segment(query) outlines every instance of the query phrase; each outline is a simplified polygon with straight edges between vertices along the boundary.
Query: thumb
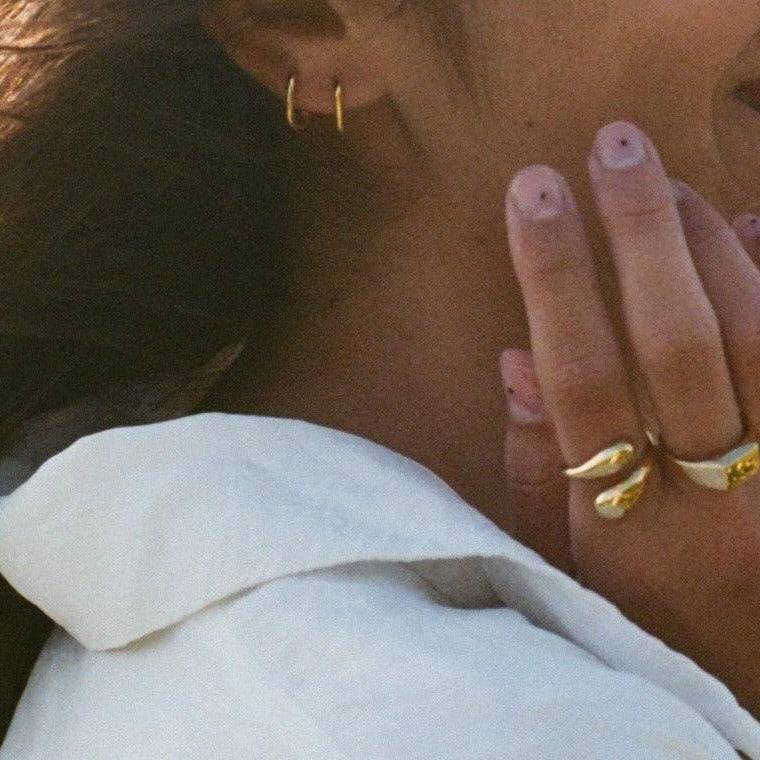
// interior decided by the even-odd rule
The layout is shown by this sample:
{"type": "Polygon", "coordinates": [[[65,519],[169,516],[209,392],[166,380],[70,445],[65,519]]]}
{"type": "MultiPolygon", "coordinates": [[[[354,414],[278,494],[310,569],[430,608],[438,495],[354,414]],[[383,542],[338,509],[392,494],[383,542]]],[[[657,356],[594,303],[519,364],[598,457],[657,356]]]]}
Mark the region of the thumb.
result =
{"type": "Polygon", "coordinates": [[[540,554],[550,563],[575,578],[575,568],[572,559],[569,526],[569,485],[563,471],[565,465],[553,424],[544,408],[530,350],[507,349],[500,356],[500,371],[508,404],[504,451],[508,493],[507,508],[511,512],[512,535],[519,541],[540,554]]]}

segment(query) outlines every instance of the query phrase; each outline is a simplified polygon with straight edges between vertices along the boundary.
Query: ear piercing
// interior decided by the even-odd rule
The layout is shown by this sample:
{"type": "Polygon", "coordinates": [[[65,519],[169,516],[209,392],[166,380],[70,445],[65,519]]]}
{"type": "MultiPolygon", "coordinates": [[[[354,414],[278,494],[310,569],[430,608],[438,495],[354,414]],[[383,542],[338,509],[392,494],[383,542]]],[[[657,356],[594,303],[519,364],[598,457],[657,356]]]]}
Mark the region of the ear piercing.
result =
{"type": "Polygon", "coordinates": [[[291,75],[288,85],[286,100],[286,116],[288,123],[293,130],[300,130],[306,127],[307,120],[300,120],[297,116],[297,110],[295,100],[296,79],[294,75],[291,75]]]}
{"type": "Polygon", "coordinates": [[[336,82],[334,95],[336,126],[338,132],[343,134],[344,128],[344,112],[342,88],[341,82],[336,82]]]}
{"type": "MultiPolygon", "coordinates": [[[[296,104],[296,76],[291,74],[288,84],[286,98],[286,119],[291,128],[298,131],[304,129],[308,123],[308,119],[299,116],[299,110],[296,104]]],[[[343,90],[341,83],[336,81],[334,93],[334,104],[336,127],[338,132],[343,133],[345,120],[344,115],[343,90]]]]}

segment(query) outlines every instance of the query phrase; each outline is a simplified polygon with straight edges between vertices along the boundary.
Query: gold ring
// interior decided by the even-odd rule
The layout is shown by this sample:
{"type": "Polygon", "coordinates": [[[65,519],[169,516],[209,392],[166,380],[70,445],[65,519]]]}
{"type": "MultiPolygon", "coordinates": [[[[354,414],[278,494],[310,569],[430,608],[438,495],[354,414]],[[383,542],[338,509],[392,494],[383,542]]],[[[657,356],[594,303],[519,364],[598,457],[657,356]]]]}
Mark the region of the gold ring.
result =
{"type": "Polygon", "coordinates": [[[600,452],[581,465],[563,470],[566,475],[571,478],[589,480],[601,478],[618,473],[631,463],[635,455],[635,450],[632,444],[626,441],[621,441],[600,452]]]}
{"type": "Polygon", "coordinates": [[[687,478],[701,486],[712,490],[729,491],[760,473],[760,443],[756,441],[751,441],[735,448],[717,459],[693,462],[678,459],[666,452],[667,458],[678,466],[687,478]]]}
{"type": "MultiPolygon", "coordinates": [[[[597,496],[594,503],[597,513],[605,519],[614,520],[620,519],[636,505],[642,496],[645,486],[654,466],[653,460],[650,454],[645,462],[622,482],[604,491],[597,496]]],[[[633,462],[635,455],[635,448],[630,442],[621,441],[597,453],[586,462],[576,467],[565,469],[564,473],[571,478],[589,480],[603,478],[620,472],[633,462]]],[[[650,442],[654,444],[653,436],[646,432],[650,442]]]]}
{"type": "Polygon", "coordinates": [[[602,517],[609,520],[616,520],[625,516],[638,502],[642,496],[648,479],[655,464],[650,455],[645,463],[623,482],[604,491],[597,496],[594,503],[597,513],[602,517]]]}

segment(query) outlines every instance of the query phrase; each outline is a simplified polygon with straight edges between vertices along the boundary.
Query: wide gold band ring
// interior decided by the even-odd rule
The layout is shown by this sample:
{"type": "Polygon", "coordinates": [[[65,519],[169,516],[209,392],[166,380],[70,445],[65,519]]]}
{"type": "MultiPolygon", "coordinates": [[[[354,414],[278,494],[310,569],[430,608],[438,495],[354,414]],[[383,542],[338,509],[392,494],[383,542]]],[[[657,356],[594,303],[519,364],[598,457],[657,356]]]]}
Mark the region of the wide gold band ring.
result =
{"type": "MultiPolygon", "coordinates": [[[[646,483],[654,467],[654,462],[651,455],[646,457],[645,462],[623,481],[599,494],[594,501],[595,510],[602,517],[609,520],[621,519],[636,505],[643,495],[646,483]]],[[[632,463],[635,457],[635,447],[627,441],[620,441],[595,455],[586,462],[576,467],[565,469],[564,474],[573,479],[593,480],[619,473],[632,463]]]]}
{"type": "Polygon", "coordinates": [[[684,475],[692,481],[703,487],[713,490],[729,491],[760,473],[760,443],[756,440],[740,445],[717,459],[694,462],[677,459],[666,451],[666,457],[680,468],[684,475]]]}

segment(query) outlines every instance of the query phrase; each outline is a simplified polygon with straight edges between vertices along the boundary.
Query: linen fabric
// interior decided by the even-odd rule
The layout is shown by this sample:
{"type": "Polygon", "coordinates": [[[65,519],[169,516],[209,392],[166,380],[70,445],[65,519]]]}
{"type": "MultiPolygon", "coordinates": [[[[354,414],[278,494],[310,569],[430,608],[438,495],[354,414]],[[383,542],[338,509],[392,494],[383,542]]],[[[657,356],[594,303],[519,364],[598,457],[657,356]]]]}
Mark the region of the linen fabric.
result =
{"type": "Polygon", "coordinates": [[[28,480],[0,500],[0,574],[57,623],[37,661],[0,750],[0,760],[451,760],[736,759],[735,747],[760,760],[760,723],[739,705],[727,686],[626,618],[613,604],[584,587],[497,527],[424,465],[365,438],[298,419],[210,412],[144,425],[114,428],[84,436],[45,462],[28,480]]]}

